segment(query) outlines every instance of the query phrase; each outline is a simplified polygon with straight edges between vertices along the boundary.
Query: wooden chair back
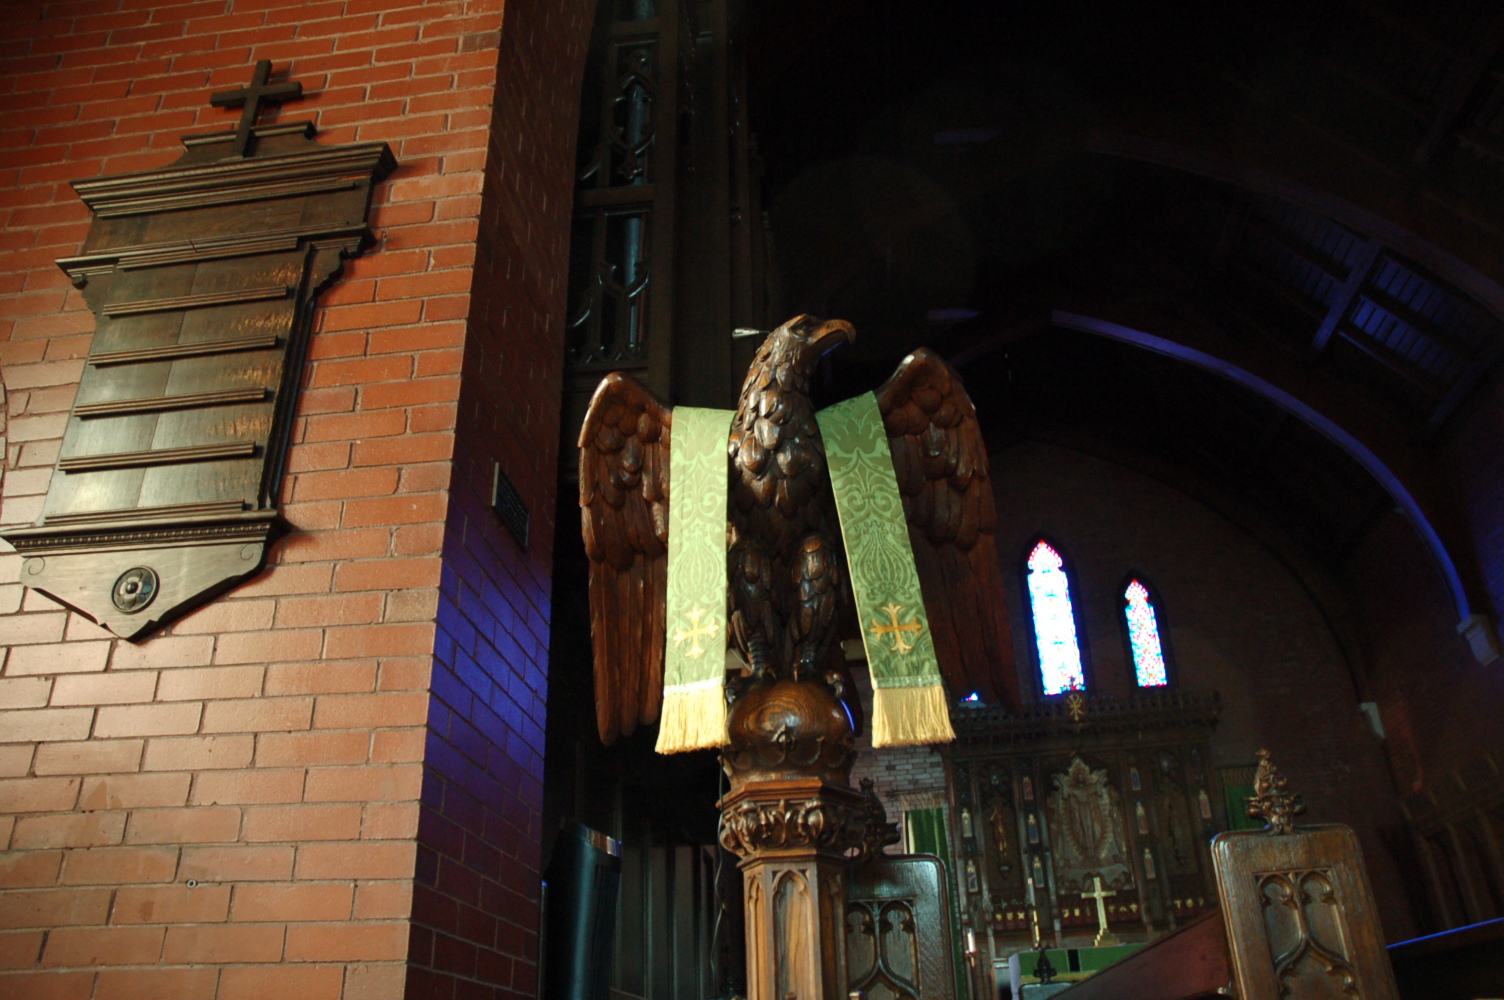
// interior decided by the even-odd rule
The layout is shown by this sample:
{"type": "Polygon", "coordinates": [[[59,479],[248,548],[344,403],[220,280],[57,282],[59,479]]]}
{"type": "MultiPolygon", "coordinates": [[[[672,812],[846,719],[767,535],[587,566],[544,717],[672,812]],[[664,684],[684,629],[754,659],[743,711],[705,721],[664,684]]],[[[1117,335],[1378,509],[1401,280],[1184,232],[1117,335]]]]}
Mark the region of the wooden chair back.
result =
{"type": "Polygon", "coordinates": [[[1272,835],[1257,830],[1220,834],[1211,846],[1236,993],[1238,997],[1301,1000],[1400,1000],[1383,939],[1382,928],[1356,836],[1346,825],[1325,825],[1272,835]]]}
{"type": "Polygon", "coordinates": [[[848,978],[852,992],[860,991],[866,1000],[954,1000],[955,993],[949,904],[944,865],[939,858],[927,855],[884,856],[854,868],[848,879],[846,939],[848,978]]]}

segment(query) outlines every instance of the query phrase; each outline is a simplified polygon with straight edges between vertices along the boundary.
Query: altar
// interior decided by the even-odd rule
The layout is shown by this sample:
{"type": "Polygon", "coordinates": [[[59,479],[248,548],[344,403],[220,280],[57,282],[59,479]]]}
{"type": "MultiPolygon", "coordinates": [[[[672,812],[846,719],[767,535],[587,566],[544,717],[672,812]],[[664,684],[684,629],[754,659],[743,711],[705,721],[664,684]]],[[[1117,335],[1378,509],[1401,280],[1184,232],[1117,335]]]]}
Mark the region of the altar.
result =
{"type": "Polygon", "coordinates": [[[1013,716],[986,707],[955,712],[956,742],[940,749],[946,765],[948,804],[961,925],[973,930],[980,951],[970,995],[1047,996],[1033,972],[1042,943],[1055,970],[1054,983],[1079,981],[1218,906],[1208,845],[1213,835],[1230,827],[1220,776],[1209,760],[1209,737],[1220,710],[1220,697],[1213,691],[1161,691],[1121,697],[1077,697],[1028,706],[1013,716]]]}
{"type": "Polygon", "coordinates": [[[1016,952],[1000,963],[1000,977],[1018,1000],[1031,1000],[1050,996],[1116,963],[1144,946],[1136,943],[1089,948],[1056,948],[1039,951],[1016,952]],[[1047,958],[1052,972],[1047,977],[1051,982],[1045,983],[1038,972],[1041,955],[1047,958]]]}

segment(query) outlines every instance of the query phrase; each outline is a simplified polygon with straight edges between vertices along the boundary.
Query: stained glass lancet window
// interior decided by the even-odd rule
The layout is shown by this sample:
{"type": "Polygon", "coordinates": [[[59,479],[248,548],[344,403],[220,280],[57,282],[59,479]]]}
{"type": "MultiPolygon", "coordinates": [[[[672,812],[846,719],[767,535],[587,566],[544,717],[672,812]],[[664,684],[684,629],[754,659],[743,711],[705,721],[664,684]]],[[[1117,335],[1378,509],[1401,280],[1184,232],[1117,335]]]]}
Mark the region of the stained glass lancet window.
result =
{"type": "Polygon", "coordinates": [[[1137,682],[1140,687],[1164,686],[1169,683],[1155,610],[1148,590],[1139,580],[1133,579],[1124,592],[1126,620],[1137,682]]]}
{"type": "Polygon", "coordinates": [[[1056,695],[1073,688],[1085,688],[1085,680],[1067,577],[1062,557],[1046,541],[1040,541],[1031,552],[1027,560],[1030,603],[1045,695],[1056,695]]]}

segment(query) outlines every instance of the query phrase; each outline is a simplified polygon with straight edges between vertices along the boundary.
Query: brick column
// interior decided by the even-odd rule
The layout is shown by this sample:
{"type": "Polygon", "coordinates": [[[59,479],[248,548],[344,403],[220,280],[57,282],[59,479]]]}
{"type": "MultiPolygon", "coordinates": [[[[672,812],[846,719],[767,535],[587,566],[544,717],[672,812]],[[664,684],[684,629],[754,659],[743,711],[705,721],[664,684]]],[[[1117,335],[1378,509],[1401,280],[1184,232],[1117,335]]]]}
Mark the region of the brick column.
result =
{"type": "Polygon", "coordinates": [[[268,571],[139,646],[125,643],[19,584],[19,559],[0,552],[0,865],[0,995],[58,998],[299,996],[300,1000],[526,994],[533,988],[549,562],[572,138],[590,7],[580,2],[501,1],[351,0],[310,4],[270,1],[12,3],[0,59],[0,366],[8,412],[0,523],[32,523],[39,512],[94,324],[53,260],[77,252],[88,218],[67,180],[166,165],[177,156],[179,133],[226,127],[237,113],[210,108],[209,92],[243,85],[256,58],[301,81],[310,99],[282,107],[279,118],[314,118],[325,142],[386,141],[402,166],[378,191],[372,223],[381,241],[323,296],[282,497],[294,533],[274,549],[268,571]],[[534,546],[520,553],[484,509],[492,461],[503,460],[534,514],[534,546]]]}

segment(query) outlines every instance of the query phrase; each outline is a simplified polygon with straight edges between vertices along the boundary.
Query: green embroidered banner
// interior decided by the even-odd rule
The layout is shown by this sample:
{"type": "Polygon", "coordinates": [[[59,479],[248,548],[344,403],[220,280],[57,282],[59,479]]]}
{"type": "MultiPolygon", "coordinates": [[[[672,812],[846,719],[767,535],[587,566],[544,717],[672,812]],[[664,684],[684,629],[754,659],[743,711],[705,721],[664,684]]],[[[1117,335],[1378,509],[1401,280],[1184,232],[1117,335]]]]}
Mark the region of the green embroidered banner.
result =
{"type": "Polygon", "coordinates": [[[670,486],[664,696],[656,751],[668,753],[719,746],[726,742],[726,707],[722,688],[726,669],[728,585],[727,566],[728,440],[733,411],[679,406],[673,410],[670,452],[670,486]]]}
{"type": "Polygon", "coordinates": [[[874,694],[872,733],[874,747],[953,741],[946,697],[927,617],[885,429],[875,395],[868,393],[816,413],[825,447],[874,694]]]}

